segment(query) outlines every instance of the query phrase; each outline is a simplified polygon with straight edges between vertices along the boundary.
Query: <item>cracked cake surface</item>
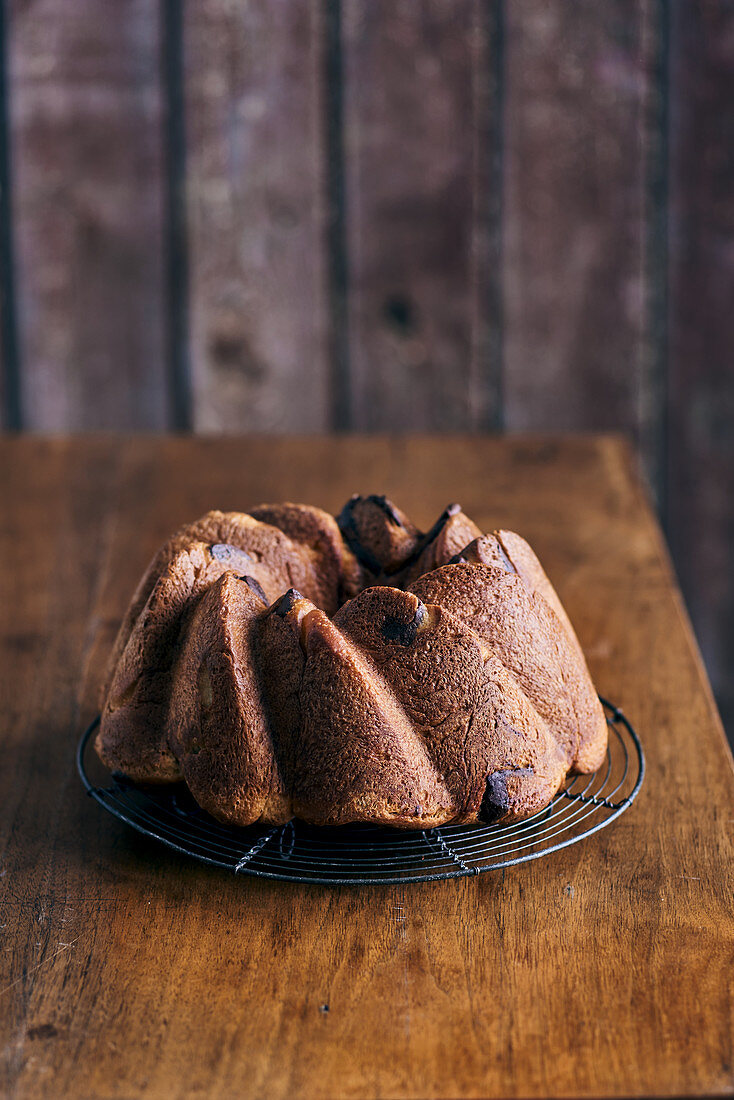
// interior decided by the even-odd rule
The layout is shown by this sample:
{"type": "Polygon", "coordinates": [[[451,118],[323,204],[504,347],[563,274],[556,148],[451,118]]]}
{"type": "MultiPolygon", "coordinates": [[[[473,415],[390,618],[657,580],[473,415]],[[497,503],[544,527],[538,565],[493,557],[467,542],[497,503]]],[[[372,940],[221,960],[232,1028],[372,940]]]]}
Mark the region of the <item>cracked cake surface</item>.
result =
{"type": "Polygon", "coordinates": [[[316,507],[290,503],[261,505],[246,513],[213,511],[176,531],[156,554],[140,582],[121,625],[109,662],[96,749],[105,765],[139,783],[186,783],[197,802],[216,819],[236,825],[284,823],[295,817],[320,826],[364,822],[421,830],[445,824],[520,820],[550,803],[569,773],[595,772],[607,753],[607,725],[578,641],[560,600],[528,543],[512,531],[481,532],[457,504],[450,504],[425,533],[383,495],[352,496],[336,518],[316,507]]]}

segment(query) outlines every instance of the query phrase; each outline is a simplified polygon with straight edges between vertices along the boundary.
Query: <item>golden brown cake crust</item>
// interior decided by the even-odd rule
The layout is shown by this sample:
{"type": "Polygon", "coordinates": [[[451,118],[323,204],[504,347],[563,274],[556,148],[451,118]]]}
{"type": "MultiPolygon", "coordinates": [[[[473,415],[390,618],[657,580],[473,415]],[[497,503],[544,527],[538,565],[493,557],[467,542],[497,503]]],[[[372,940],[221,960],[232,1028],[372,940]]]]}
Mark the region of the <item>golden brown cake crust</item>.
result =
{"type": "Polygon", "coordinates": [[[297,815],[318,824],[338,824],[362,820],[395,826],[429,828],[454,818],[455,808],[442,779],[388,683],[324,613],[314,608],[305,620],[307,655],[301,698],[304,717],[299,744],[299,766],[294,785],[294,809],[297,815]]]}
{"type": "Polygon", "coordinates": [[[337,520],[340,533],[367,575],[373,578],[384,572],[396,573],[408,558],[414,554],[419,544],[421,534],[404,513],[383,495],[372,494],[365,497],[354,494],[342,509],[337,520]]]}
{"type": "Polygon", "coordinates": [[[218,820],[244,826],[256,820],[276,824],[292,818],[291,804],[281,775],[263,701],[258,670],[258,624],[265,605],[245,580],[226,572],[208,590],[194,611],[175,671],[168,739],[186,782],[198,803],[218,820]]]}
{"type": "Polygon", "coordinates": [[[316,507],[286,502],[281,504],[265,504],[253,508],[250,513],[255,519],[278,528],[295,543],[307,548],[312,556],[315,576],[315,583],[312,590],[295,576],[292,580],[292,585],[306,593],[328,614],[333,615],[344,599],[355,595],[361,586],[362,573],[356,558],[344,541],[336,521],[331,515],[316,507]]]}
{"type": "Polygon", "coordinates": [[[460,563],[444,566],[418,579],[410,589],[423,601],[437,603],[467,625],[486,642],[548,725],[570,768],[579,771],[596,771],[606,750],[606,721],[583,658],[554,612],[539,593],[531,591],[519,575],[508,573],[506,569],[480,563],[460,563]]]}
{"type": "Polygon", "coordinates": [[[413,594],[386,587],[369,588],[338,613],[334,622],[367,657],[391,688],[452,796],[454,811],[445,821],[472,822],[522,816],[548,803],[568,770],[564,755],[560,753],[545,723],[505,668],[474,631],[436,604],[425,604],[413,594]],[[501,770],[512,783],[488,791],[488,777],[501,770]]]}
{"type": "Polygon", "coordinates": [[[481,535],[479,528],[463,512],[459,504],[454,503],[447,507],[430,530],[421,537],[414,552],[404,563],[400,570],[394,575],[382,574],[381,583],[388,583],[403,589],[408,588],[413,581],[424,574],[446,563],[472,540],[481,535]]]}
{"type": "Polygon", "coordinates": [[[317,825],[362,821],[422,830],[451,822],[513,821],[534,813],[551,801],[569,771],[595,771],[607,750],[607,726],[577,639],[562,605],[531,548],[520,536],[506,530],[484,535],[457,505],[449,505],[425,534],[383,496],[352,497],[336,520],[318,508],[290,503],[257,506],[251,514],[212,512],[179,530],[158,552],[140,583],[117,637],[96,748],[106,765],[141,782],[186,782],[200,805],[219,820],[239,825],[286,822],[293,814],[317,825]]]}
{"type": "Polygon", "coordinates": [[[196,521],[181,528],[163,545],[153,558],[139,584],[121,625],[111,656],[104,694],[109,690],[112,672],[120,658],[135,623],[157,581],[179,552],[195,541],[213,544],[228,544],[246,552],[251,559],[247,566],[247,572],[259,581],[270,603],[289,587],[294,586],[318,601],[323,595],[324,585],[313,555],[308,548],[293,540],[276,526],[259,520],[248,514],[213,510],[196,521]]]}
{"type": "Polygon", "coordinates": [[[182,777],[168,744],[167,723],[171,694],[172,673],[184,617],[208,586],[231,568],[247,569],[252,563],[236,549],[225,544],[206,545],[200,542],[193,542],[173,555],[158,577],[137,617],[114,671],[103,711],[96,745],[101,758],[112,769],[140,782],[174,782],[182,777]]]}
{"type": "Polygon", "coordinates": [[[553,610],[573,643],[581,653],[581,648],[567,614],[557,594],[530,545],[517,533],[505,530],[498,530],[477,538],[458,552],[457,558],[497,566],[509,572],[513,572],[520,576],[531,591],[538,592],[553,610]]]}

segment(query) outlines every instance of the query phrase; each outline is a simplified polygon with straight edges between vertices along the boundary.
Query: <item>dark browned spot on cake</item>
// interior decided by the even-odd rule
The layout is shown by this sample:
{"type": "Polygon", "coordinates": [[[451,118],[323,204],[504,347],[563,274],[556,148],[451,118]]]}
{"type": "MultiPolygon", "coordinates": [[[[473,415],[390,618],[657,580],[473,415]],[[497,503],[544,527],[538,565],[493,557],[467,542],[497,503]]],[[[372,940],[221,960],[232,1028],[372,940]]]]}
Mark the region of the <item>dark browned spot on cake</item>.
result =
{"type": "Polygon", "coordinates": [[[387,618],[381,628],[381,633],[384,640],[389,643],[394,643],[404,646],[410,645],[415,639],[419,629],[427,615],[427,609],[423,603],[419,602],[412,620],[407,623],[394,618],[387,618]]]}
{"type": "Polygon", "coordinates": [[[479,813],[479,817],[482,822],[490,824],[500,820],[506,815],[510,807],[510,802],[506,782],[508,776],[513,775],[528,776],[534,774],[531,768],[521,768],[519,769],[508,769],[496,772],[488,778],[479,813]]]}
{"type": "Polygon", "coordinates": [[[381,570],[381,563],[369,549],[363,545],[359,531],[357,527],[354,515],[354,507],[363,499],[358,495],[353,495],[345,505],[337,518],[337,524],[344,539],[360,563],[372,572],[378,574],[381,570]]]}
{"type": "Polygon", "coordinates": [[[244,581],[248,586],[262,601],[266,606],[268,603],[268,599],[262,587],[255,577],[248,575],[244,575],[240,579],[244,581]]]}
{"type": "Polygon", "coordinates": [[[393,572],[402,571],[411,566],[416,562],[423,552],[438,536],[447,522],[461,511],[461,505],[457,503],[451,503],[444,510],[428,532],[421,536],[413,552],[400,563],[399,569],[393,572]]]}
{"type": "Polygon", "coordinates": [[[273,613],[283,618],[286,617],[298,601],[304,598],[300,592],[296,588],[291,588],[282,596],[278,599],[271,609],[273,613]]]}
{"type": "Polygon", "coordinates": [[[464,553],[459,553],[450,558],[447,564],[465,564],[469,563],[469,559],[462,554],[464,553]]]}
{"type": "Polygon", "coordinates": [[[369,502],[374,504],[383,511],[391,522],[395,525],[402,528],[404,525],[392,502],[384,495],[371,494],[365,499],[369,502]]]}
{"type": "Polygon", "coordinates": [[[210,553],[215,560],[232,564],[233,568],[244,568],[245,564],[253,560],[251,556],[243,550],[228,544],[221,543],[210,545],[210,553]]]}
{"type": "Polygon", "coordinates": [[[461,512],[461,505],[455,502],[448,505],[441,514],[435,523],[423,537],[426,545],[436,537],[451,518],[461,512]]]}

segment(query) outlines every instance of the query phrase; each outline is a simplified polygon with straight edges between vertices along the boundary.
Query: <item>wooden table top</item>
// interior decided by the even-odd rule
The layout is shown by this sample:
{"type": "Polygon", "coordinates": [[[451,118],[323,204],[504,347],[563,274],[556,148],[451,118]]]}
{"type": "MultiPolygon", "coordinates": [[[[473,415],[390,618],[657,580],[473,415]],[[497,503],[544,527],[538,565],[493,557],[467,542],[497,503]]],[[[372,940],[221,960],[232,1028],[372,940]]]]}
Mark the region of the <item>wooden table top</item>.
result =
{"type": "Polygon", "coordinates": [[[0,605],[3,756],[0,784],[0,1093],[17,1097],[560,1097],[731,1094],[734,976],[734,777],[732,763],[664,546],[624,442],[612,437],[571,438],[230,440],[159,438],[0,441],[3,562],[0,605]],[[85,797],[74,769],[75,740],[94,713],[95,693],[117,622],[151,552],[175,526],[213,507],[244,509],[263,499],[297,499],[337,510],[352,491],[385,491],[423,525],[456,498],[482,527],[507,526],[525,534],[537,550],[575,623],[599,691],[624,707],[644,741],[649,771],[637,803],[611,827],[543,860],[475,878],[399,887],[329,888],[256,880],[197,865],[135,834],[85,797]]]}

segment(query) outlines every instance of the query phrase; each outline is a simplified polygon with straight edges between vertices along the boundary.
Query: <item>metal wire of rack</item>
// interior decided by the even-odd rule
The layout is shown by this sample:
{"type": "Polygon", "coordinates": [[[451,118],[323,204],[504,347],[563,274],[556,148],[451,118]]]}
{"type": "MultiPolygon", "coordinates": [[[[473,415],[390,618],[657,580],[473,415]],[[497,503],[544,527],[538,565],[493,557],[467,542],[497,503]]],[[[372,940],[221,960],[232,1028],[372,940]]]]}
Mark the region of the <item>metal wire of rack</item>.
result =
{"type": "Polygon", "coordinates": [[[200,809],[184,786],[141,788],[104,770],[89,745],[100,721],[96,718],[82,736],[77,749],[77,769],[88,794],[106,810],[141,833],[195,859],[237,873],[295,882],[334,885],[397,884],[455,878],[508,867],[543,857],[586,838],[611,823],[633,804],[642,784],[646,765],[640,739],[622,711],[602,698],[610,733],[606,763],[592,776],[575,776],[544,810],[523,821],[512,824],[450,826],[414,832],[365,825],[314,827],[295,820],[283,826],[230,827],[219,823],[200,809]],[[100,775],[99,783],[90,777],[90,770],[100,775]]]}

